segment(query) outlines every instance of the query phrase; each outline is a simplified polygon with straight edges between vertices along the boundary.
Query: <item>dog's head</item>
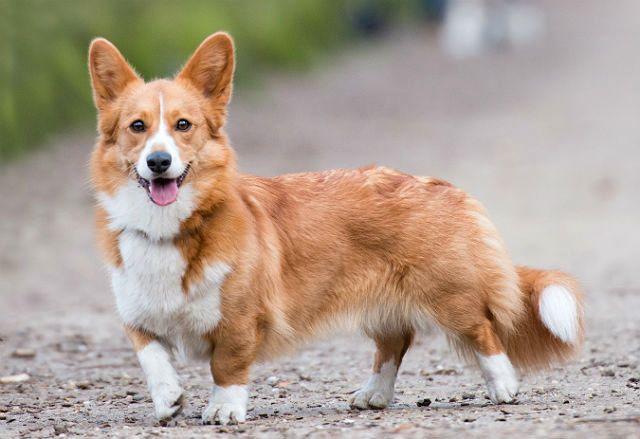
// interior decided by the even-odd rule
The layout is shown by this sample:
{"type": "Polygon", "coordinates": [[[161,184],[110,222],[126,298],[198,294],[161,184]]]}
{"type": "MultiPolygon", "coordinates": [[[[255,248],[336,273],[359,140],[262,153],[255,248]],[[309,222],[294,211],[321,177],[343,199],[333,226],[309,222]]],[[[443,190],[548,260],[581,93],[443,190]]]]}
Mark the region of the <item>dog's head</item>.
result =
{"type": "Polygon", "coordinates": [[[104,39],[96,39],[91,44],[89,52],[89,66],[95,104],[98,110],[98,126],[100,137],[92,159],[92,176],[97,193],[113,196],[124,187],[138,186],[137,190],[146,192],[145,201],[160,207],[168,206],[179,200],[182,188],[189,184],[192,193],[201,194],[212,190],[218,181],[228,174],[228,169],[234,166],[233,154],[222,129],[231,95],[234,66],[234,51],[232,39],[225,33],[217,33],[208,37],[197,49],[180,72],[174,78],[144,82],[113,44],[104,39]]]}

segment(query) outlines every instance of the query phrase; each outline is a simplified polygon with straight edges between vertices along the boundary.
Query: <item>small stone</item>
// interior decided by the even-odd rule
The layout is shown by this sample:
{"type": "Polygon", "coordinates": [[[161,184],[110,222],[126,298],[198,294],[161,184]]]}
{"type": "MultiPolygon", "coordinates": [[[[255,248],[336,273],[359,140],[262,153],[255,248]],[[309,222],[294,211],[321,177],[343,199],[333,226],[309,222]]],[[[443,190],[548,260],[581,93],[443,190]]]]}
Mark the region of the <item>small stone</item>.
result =
{"type": "Polygon", "coordinates": [[[617,409],[614,407],[605,407],[604,409],[604,413],[609,413],[607,414],[615,412],[617,409]]]}
{"type": "Polygon", "coordinates": [[[394,433],[399,433],[403,431],[409,430],[409,429],[413,428],[413,424],[412,424],[404,423],[406,424],[401,424],[396,427],[391,431],[394,433]]]}
{"type": "Polygon", "coordinates": [[[473,399],[475,398],[475,394],[468,392],[466,392],[462,394],[461,398],[464,400],[473,399]]]}
{"type": "Polygon", "coordinates": [[[30,377],[29,375],[25,373],[21,373],[23,374],[12,375],[0,377],[0,384],[4,384],[19,383],[27,381],[31,378],[30,377]]]}
{"type": "Polygon", "coordinates": [[[54,424],[54,432],[56,435],[60,435],[68,433],[68,427],[67,425],[63,423],[58,423],[60,424],[54,424]]]}
{"type": "Polygon", "coordinates": [[[135,400],[136,402],[144,400],[144,396],[139,394],[137,394],[132,396],[134,402],[135,400]]]}
{"type": "Polygon", "coordinates": [[[432,402],[431,399],[427,398],[425,398],[421,400],[416,401],[418,402],[416,403],[418,407],[426,407],[430,406],[432,402]]]}
{"type": "Polygon", "coordinates": [[[17,349],[13,351],[12,356],[16,358],[33,358],[36,354],[35,350],[27,348],[17,348],[17,349]]]}
{"type": "Polygon", "coordinates": [[[606,377],[615,377],[615,372],[611,369],[606,369],[602,371],[601,372],[601,376],[606,377]]]}
{"type": "Polygon", "coordinates": [[[266,383],[271,386],[275,386],[278,382],[279,381],[278,377],[274,376],[271,376],[267,378],[266,383]]]}
{"type": "Polygon", "coordinates": [[[91,382],[87,381],[88,380],[84,380],[76,383],[75,386],[79,389],[85,390],[90,388],[92,386],[91,382]]]}

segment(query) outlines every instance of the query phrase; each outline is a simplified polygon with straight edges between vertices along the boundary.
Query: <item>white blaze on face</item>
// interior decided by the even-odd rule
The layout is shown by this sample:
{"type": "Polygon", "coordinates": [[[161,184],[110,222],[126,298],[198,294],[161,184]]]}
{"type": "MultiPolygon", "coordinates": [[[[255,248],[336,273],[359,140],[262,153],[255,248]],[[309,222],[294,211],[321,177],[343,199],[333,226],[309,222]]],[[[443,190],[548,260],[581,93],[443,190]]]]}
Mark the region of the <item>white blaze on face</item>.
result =
{"type": "Polygon", "coordinates": [[[171,164],[168,170],[164,173],[163,178],[177,178],[185,171],[185,165],[180,156],[178,147],[170,133],[169,128],[166,123],[164,117],[164,104],[162,94],[159,94],[159,121],[158,128],[155,134],[148,138],[136,164],[136,168],[139,175],[146,180],[151,180],[153,177],[153,173],[149,168],[147,164],[147,158],[152,152],[159,151],[163,151],[168,152],[171,156],[171,164]]]}

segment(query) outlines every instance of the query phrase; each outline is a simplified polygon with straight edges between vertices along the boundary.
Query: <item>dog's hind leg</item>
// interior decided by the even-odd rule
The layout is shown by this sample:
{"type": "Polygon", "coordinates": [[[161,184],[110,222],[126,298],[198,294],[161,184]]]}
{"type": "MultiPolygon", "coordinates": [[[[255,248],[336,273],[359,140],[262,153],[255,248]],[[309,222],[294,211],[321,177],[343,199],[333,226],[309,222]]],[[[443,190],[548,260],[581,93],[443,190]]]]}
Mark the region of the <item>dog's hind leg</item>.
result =
{"type": "Polygon", "coordinates": [[[485,319],[472,329],[467,335],[484,378],[486,382],[490,399],[495,403],[505,403],[512,402],[517,394],[519,385],[517,375],[511,362],[505,351],[504,347],[496,333],[490,320],[485,319]]]}
{"type": "Polygon", "coordinates": [[[355,408],[362,409],[381,409],[386,407],[393,401],[395,383],[398,370],[403,358],[411,343],[413,338],[413,331],[409,331],[401,334],[393,334],[377,335],[373,336],[377,349],[374,359],[372,374],[362,388],[356,392],[351,398],[350,405],[355,408]]]}

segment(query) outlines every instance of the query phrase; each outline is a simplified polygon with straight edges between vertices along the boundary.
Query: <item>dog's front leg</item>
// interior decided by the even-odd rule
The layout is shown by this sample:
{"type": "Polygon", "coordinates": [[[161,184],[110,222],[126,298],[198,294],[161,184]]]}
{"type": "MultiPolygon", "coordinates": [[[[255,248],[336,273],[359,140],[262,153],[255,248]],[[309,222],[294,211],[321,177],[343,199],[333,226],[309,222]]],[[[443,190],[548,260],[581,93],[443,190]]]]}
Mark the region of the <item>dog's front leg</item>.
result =
{"type": "Polygon", "coordinates": [[[153,335],[135,328],[125,327],[126,332],[134,347],[140,364],[144,372],[148,386],[155,408],[155,414],[158,420],[168,419],[178,414],[183,406],[183,391],[179,383],[178,375],[170,362],[170,356],[166,349],[153,335]]]}
{"type": "Polygon", "coordinates": [[[248,393],[247,386],[249,379],[250,367],[255,358],[255,345],[254,340],[240,339],[240,337],[222,336],[221,341],[216,344],[210,363],[214,383],[208,406],[204,410],[202,417],[204,424],[235,424],[245,421],[248,401],[248,393]]]}

